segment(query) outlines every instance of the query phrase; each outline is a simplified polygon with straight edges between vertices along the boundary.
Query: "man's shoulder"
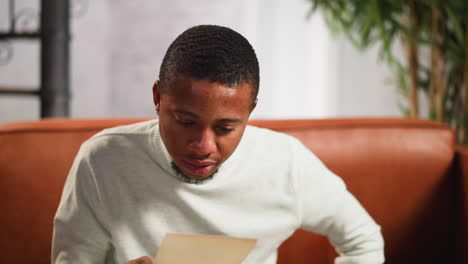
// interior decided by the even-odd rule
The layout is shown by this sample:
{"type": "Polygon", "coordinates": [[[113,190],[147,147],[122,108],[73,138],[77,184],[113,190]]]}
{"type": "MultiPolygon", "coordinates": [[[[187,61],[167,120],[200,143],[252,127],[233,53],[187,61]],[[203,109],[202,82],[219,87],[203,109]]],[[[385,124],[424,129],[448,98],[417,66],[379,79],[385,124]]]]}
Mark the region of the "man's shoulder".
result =
{"type": "Polygon", "coordinates": [[[158,122],[157,118],[152,120],[144,121],[131,124],[118,126],[105,129],[99,132],[92,137],[93,138],[105,137],[117,135],[142,135],[150,133],[152,133],[153,129],[157,126],[158,122]]]}
{"type": "Polygon", "coordinates": [[[108,151],[117,148],[123,149],[124,148],[130,148],[136,146],[144,146],[151,145],[153,137],[152,136],[158,124],[158,120],[150,120],[141,122],[109,128],[103,130],[94,135],[83,143],[82,147],[92,152],[101,151],[108,151]]]}
{"type": "Polygon", "coordinates": [[[248,125],[246,129],[246,135],[257,140],[267,141],[283,141],[290,142],[291,140],[295,140],[295,138],[289,135],[282,132],[276,131],[266,128],[259,127],[248,125]]]}
{"type": "Polygon", "coordinates": [[[268,129],[249,125],[246,129],[244,142],[249,145],[253,145],[260,148],[268,150],[279,149],[286,150],[284,149],[289,149],[299,140],[285,133],[268,129]]]}

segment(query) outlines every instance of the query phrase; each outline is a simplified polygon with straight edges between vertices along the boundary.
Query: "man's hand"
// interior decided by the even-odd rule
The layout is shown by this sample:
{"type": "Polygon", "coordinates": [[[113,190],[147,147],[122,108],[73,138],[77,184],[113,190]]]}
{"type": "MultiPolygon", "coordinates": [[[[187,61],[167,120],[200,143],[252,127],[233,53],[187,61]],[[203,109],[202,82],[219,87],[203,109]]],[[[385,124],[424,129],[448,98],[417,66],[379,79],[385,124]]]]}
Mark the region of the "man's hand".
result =
{"type": "Polygon", "coordinates": [[[141,257],[137,259],[131,260],[123,264],[154,264],[154,263],[151,259],[150,257],[144,256],[142,257],[141,257]]]}

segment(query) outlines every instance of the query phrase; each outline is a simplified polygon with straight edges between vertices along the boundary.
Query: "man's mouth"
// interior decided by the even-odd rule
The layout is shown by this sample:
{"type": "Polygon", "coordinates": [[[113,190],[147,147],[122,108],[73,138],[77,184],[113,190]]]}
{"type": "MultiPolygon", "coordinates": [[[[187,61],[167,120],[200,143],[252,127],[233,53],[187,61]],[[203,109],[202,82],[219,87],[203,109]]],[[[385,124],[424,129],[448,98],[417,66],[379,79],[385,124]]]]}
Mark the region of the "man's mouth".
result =
{"type": "Polygon", "coordinates": [[[181,165],[192,174],[191,177],[200,178],[202,178],[208,176],[215,168],[217,163],[213,161],[193,160],[182,160],[182,164],[181,165]]]}

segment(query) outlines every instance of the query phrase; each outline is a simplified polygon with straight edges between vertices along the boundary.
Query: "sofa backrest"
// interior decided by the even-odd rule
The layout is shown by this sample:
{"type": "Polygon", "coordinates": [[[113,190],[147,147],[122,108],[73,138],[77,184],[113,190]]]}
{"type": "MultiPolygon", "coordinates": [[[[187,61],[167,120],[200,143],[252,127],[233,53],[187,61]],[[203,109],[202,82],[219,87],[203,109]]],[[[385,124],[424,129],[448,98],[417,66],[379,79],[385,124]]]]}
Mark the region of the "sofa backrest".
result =
{"type": "Polygon", "coordinates": [[[42,121],[6,124],[0,126],[0,226],[4,227],[0,239],[0,252],[5,253],[2,262],[7,263],[21,263],[50,264],[51,242],[53,227],[53,218],[59,202],[65,180],[74,158],[82,142],[104,128],[133,122],[137,120],[78,120],[52,119],[42,121]]]}
{"type": "MultiPolygon", "coordinates": [[[[344,179],[351,191],[381,226],[386,243],[386,263],[449,263],[447,257],[452,255],[455,247],[453,180],[451,172],[454,152],[454,136],[451,130],[445,126],[426,121],[387,119],[344,119],[340,120],[301,120],[251,121],[251,124],[285,132],[298,138],[324,161],[329,168],[344,179]]],[[[50,257],[53,217],[57,208],[66,176],[81,143],[103,128],[140,121],[135,119],[101,120],[77,120],[54,119],[40,121],[0,125],[0,224],[4,229],[0,238],[0,251],[4,253],[2,261],[6,263],[30,263],[41,264],[50,263],[50,257]]],[[[280,247],[279,263],[332,263],[335,254],[325,238],[303,231],[299,231],[280,247]]]]}
{"type": "MultiPolygon", "coordinates": [[[[455,263],[451,258],[455,255],[455,205],[453,168],[452,164],[454,155],[455,141],[454,135],[448,127],[433,122],[425,121],[390,119],[337,119],[333,120],[295,121],[278,122],[274,121],[264,121],[258,124],[282,131],[298,138],[322,160],[331,170],[344,179],[349,189],[382,227],[385,243],[386,263],[455,263]]],[[[325,238],[301,231],[284,244],[280,251],[280,263],[332,263],[335,256],[334,249],[324,247],[325,238]],[[317,256],[321,257],[315,262],[311,260],[317,256]]]]}

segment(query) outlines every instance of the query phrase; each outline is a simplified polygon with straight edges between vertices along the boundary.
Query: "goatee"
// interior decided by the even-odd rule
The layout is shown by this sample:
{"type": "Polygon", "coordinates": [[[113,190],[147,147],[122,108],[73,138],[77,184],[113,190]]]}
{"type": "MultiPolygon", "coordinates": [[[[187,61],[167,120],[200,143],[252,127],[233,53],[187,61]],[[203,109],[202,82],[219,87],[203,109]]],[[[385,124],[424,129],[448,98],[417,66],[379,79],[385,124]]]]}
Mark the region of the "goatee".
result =
{"type": "Polygon", "coordinates": [[[193,178],[189,177],[183,173],[181,169],[178,167],[174,161],[172,161],[171,164],[172,167],[176,173],[176,174],[179,178],[185,182],[195,184],[200,184],[208,181],[212,179],[217,172],[218,172],[219,168],[216,169],[213,173],[208,176],[204,178],[199,179],[197,178],[193,178]]]}

